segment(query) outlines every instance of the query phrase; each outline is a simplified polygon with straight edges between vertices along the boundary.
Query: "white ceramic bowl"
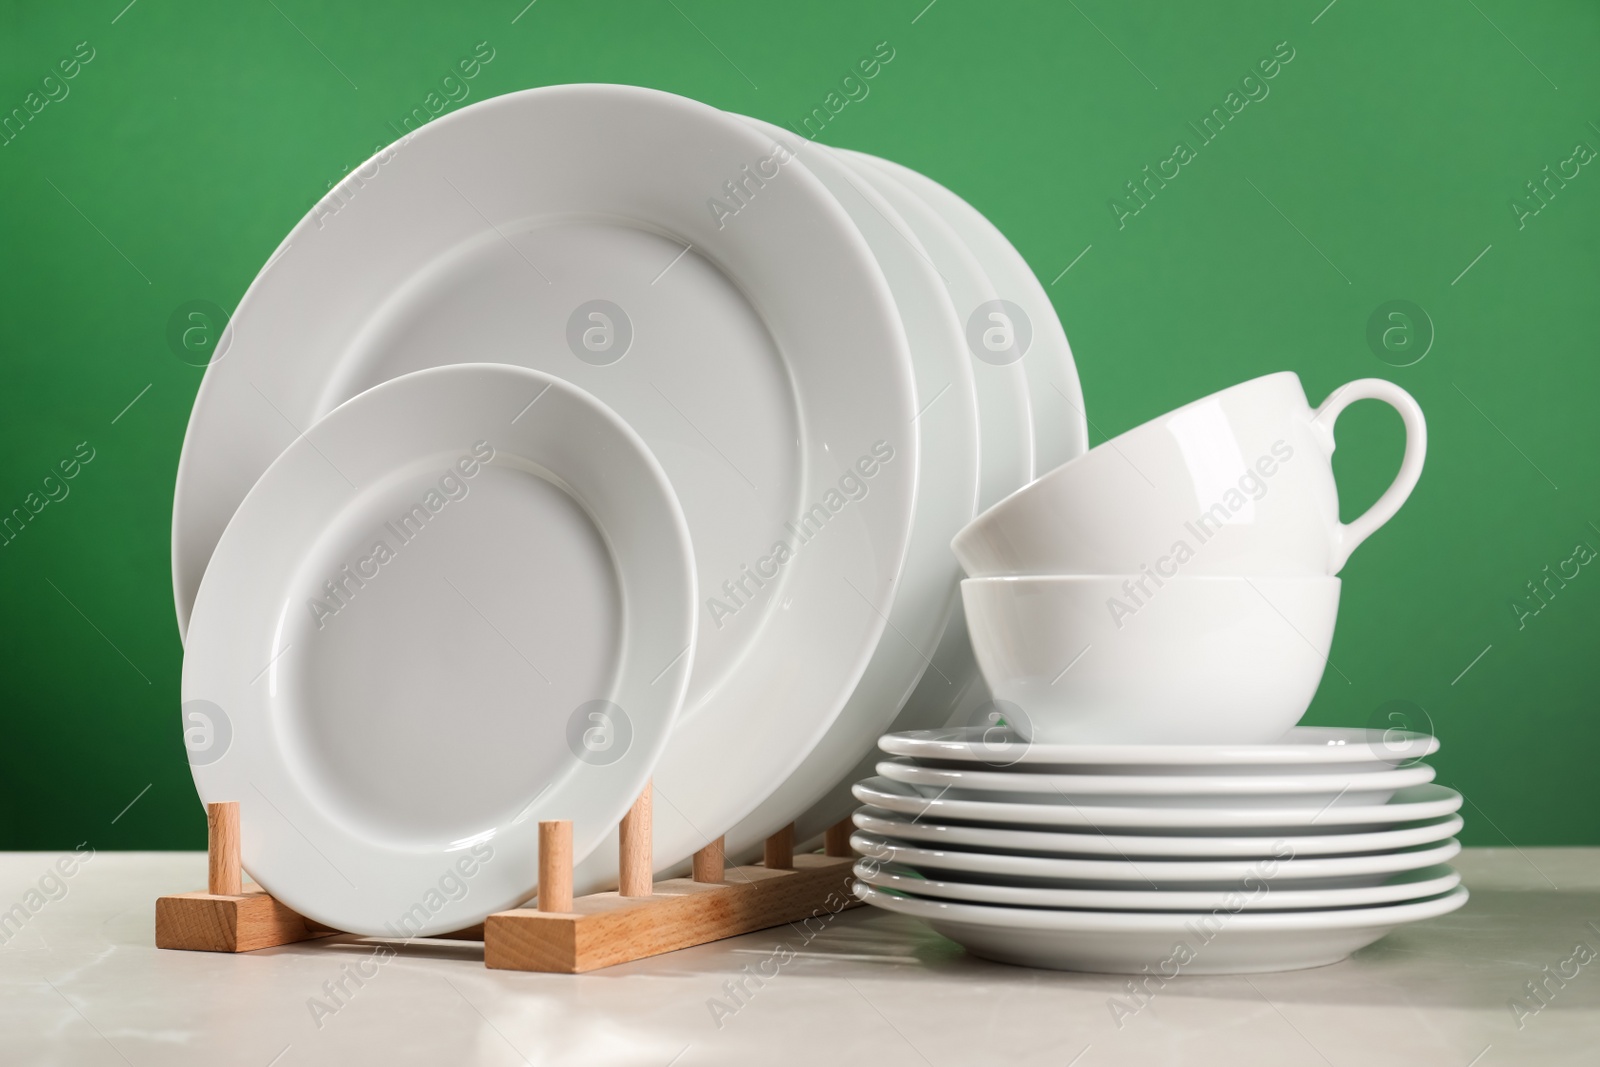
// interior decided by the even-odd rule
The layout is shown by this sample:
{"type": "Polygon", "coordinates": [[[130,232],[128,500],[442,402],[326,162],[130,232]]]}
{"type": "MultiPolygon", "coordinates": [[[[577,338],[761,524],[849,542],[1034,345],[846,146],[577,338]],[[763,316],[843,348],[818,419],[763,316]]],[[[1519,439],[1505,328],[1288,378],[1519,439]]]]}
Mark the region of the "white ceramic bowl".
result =
{"type": "Polygon", "coordinates": [[[981,578],[962,582],[963,601],[976,657],[1007,724],[1031,740],[1076,743],[1249,744],[1275,741],[1297,722],[1311,702],[1327,663],[1340,594],[1340,579],[1325,576],[1185,577],[1154,583],[1136,575],[981,578]]]}
{"type": "Polygon", "coordinates": [[[969,575],[1152,573],[1161,575],[1336,574],[1357,545],[1395,514],[1419,479],[1426,448],[1426,426],[1420,407],[1403,389],[1383,379],[1362,379],[1340,387],[1314,412],[1295,373],[1283,372],[1248,381],[1191,403],[1132,429],[1051,471],[983,513],[953,539],[952,548],[969,575]],[[1369,510],[1350,524],[1341,524],[1331,458],[1334,447],[1333,424],[1341,410],[1358,399],[1380,399],[1398,410],[1406,427],[1406,451],[1395,481],[1369,510]]]}

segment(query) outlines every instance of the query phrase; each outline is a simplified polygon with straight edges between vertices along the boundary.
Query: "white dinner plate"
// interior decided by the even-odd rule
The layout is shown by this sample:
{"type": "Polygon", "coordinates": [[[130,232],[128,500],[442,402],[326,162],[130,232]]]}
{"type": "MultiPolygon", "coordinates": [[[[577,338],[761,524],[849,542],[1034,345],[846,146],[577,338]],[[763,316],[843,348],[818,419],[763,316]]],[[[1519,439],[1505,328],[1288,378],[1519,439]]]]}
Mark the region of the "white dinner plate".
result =
{"type": "Polygon", "coordinates": [[[993,884],[1049,884],[1063,889],[1104,883],[1109,888],[1160,889],[1179,884],[1272,884],[1309,880],[1325,885],[1371,885],[1392,874],[1446,863],[1461,851],[1456,839],[1410,849],[1344,856],[1297,858],[1286,844],[1272,857],[1247,859],[1106,860],[1032,856],[917,847],[858,830],[849,839],[855,851],[876,861],[900,863],[918,870],[956,871],[993,884]]]}
{"type": "Polygon", "coordinates": [[[928,264],[937,271],[945,298],[957,322],[958,342],[974,376],[984,452],[977,504],[980,513],[1043,473],[1035,461],[1035,427],[1027,376],[1021,359],[996,362],[978,357],[978,352],[990,353],[981,344],[975,352],[966,333],[973,313],[1002,297],[986,270],[952,227],[924,200],[870,162],[872,157],[823,147],[860,187],[873,189],[891,204],[907,229],[906,239],[916,241],[928,264]]]}
{"type": "Polygon", "coordinates": [[[885,760],[876,765],[880,775],[915,787],[931,796],[943,794],[962,799],[1105,806],[1216,807],[1275,807],[1287,802],[1352,807],[1384,804],[1397,789],[1429,783],[1436,771],[1424,764],[1379,771],[1347,773],[1212,775],[1057,774],[929,768],[898,760],[885,760]]]}
{"type": "MultiPolygon", "coordinates": [[[[1153,913],[1030,909],[937,901],[899,895],[856,882],[856,897],[874,906],[928,921],[934,930],[964,946],[975,955],[1000,962],[1051,969],[1111,973],[1152,973],[1166,979],[1181,975],[1257,973],[1315,967],[1335,963],[1400,926],[1452,913],[1468,901],[1468,890],[1461,886],[1440,897],[1385,906],[1280,912],[1234,914],[1225,909],[1202,912],[1153,913]]],[[[1111,1012],[1135,1010],[1135,1001],[1113,997],[1111,1012]]]]}
{"type": "Polygon", "coordinates": [[[585,855],[622,816],[647,782],[686,693],[697,622],[693,554],[683,513],[660,464],[628,424],[589,394],[559,379],[522,368],[485,364],[434,368],[390,380],[334,409],[271,463],[231,518],[200,587],[184,659],[182,689],[185,741],[201,800],[239,802],[244,866],[269,893],[298,912],[340,930],[371,935],[423,935],[460,929],[525,899],[536,883],[539,820],[571,819],[574,855],[585,855]]]}
{"type": "Polygon", "coordinates": [[[1209,836],[1220,830],[1239,832],[1352,833],[1442,817],[1459,810],[1463,799],[1457,791],[1432,783],[1398,790],[1388,803],[1369,806],[1327,806],[1298,801],[1273,807],[1198,808],[1079,806],[1063,804],[980,801],[925,795],[914,787],[877,776],[854,785],[852,794],[863,804],[916,818],[1017,827],[1081,827],[1209,836]]]}
{"type": "Polygon", "coordinates": [[[200,388],[180,463],[174,515],[174,578],[180,621],[223,526],[258,475],[306,426],[363,388],[424,366],[488,359],[540,368],[592,392],[640,433],[667,472],[689,524],[698,571],[699,637],[684,711],[655,773],[655,857],[666,866],[725,832],[783,781],[837,716],[860,679],[886,625],[910,534],[920,445],[908,341],[882,270],[854,222],[817,178],[744,121],[674,95],[625,86],[573,85],[511,93],[443,115],[359,168],[293,230],[242,300],[200,388]]]}
{"type": "Polygon", "coordinates": [[[1131,774],[1165,774],[1318,773],[1324,771],[1381,770],[1427,757],[1440,748],[1436,737],[1408,731],[1323,727],[1294,727],[1277,743],[1253,745],[1149,745],[1115,744],[1083,745],[1024,741],[1003,727],[948,727],[886,734],[877,741],[881,751],[930,767],[1008,768],[1018,772],[1071,773],[1094,767],[1098,773],[1131,774]]]}
{"type": "MultiPolygon", "coordinates": [[[[952,537],[975,515],[979,480],[979,413],[972,361],[941,277],[894,207],[836,159],[826,147],[797,140],[780,128],[750,120],[757,128],[792,152],[843,204],[877,256],[906,327],[916,379],[921,439],[915,519],[900,583],[883,637],[853,695],[827,732],[776,791],[726,835],[725,848],[735,856],[787,824],[840,782],[842,769],[850,767],[888,725],[928,665],[928,657],[956,605],[960,569],[949,548],[952,537]]],[[[1024,398],[1019,371],[1018,402],[1024,398]]]]}
{"type": "Polygon", "coordinates": [[[1028,385],[1034,435],[1034,472],[1039,476],[1083,454],[1089,446],[1083,393],[1066,333],[1048,294],[1028,263],[990,219],[959,195],[925,175],[887,159],[848,150],[837,150],[847,159],[863,166],[871,166],[894,179],[932,206],[982,264],[999,296],[1019,306],[1028,317],[1033,340],[1021,360],[1028,385]]]}
{"type": "MultiPolygon", "coordinates": [[[[1031,480],[1032,472],[1017,480],[1015,449],[1005,435],[1026,422],[1033,436],[1034,474],[1081,455],[1087,448],[1087,431],[1078,376],[1061,326],[1042,287],[1015,249],[971,205],[919,175],[916,189],[901,179],[910,171],[856,152],[831,150],[869,184],[889,197],[948,285],[963,325],[972,318],[979,299],[1001,298],[1026,309],[1034,339],[1026,357],[1015,363],[991,363],[969,352],[980,388],[990,391],[988,409],[998,415],[980,420],[983,468],[989,484],[983,500],[991,503],[1031,480]],[[936,204],[922,194],[930,187],[936,190],[936,204]]],[[[937,726],[982,714],[990,694],[979,672],[962,613],[955,611],[929,655],[931,665],[889,726],[895,731],[937,726]]],[[[848,816],[855,803],[849,793],[851,783],[871,774],[875,756],[864,751],[849,772],[837,776],[835,786],[796,822],[798,839],[805,840],[848,816]]]]}
{"type": "Polygon", "coordinates": [[[869,885],[917,897],[1023,907],[1078,908],[1114,911],[1207,911],[1215,909],[1250,912],[1300,910],[1389,904],[1436,896],[1454,889],[1461,881],[1459,873],[1444,865],[1404,872],[1369,886],[1307,889],[1289,888],[1262,883],[1248,889],[1148,890],[1061,889],[998,885],[980,882],[930,879],[903,865],[880,865],[868,860],[857,861],[853,874],[869,885]]]}
{"type": "Polygon", "coordinates": [[[860,808],[853,816],[854,825],[860,829],[897,840],[936,847],[1026,853],[1090,856],[1199,857],[1213,858],[1270,856],[1284,844],[1297,856],[1326,855],[1382,851],[1433,843],[1453,837],[1464,826],[1460,815],[1451,815],[1417,825],[1355,834],[1295,834],[1239,836],[1175,836],[1148,834],[1113,834],[1014,829],[930,822],[871,808],[860,808]]]}

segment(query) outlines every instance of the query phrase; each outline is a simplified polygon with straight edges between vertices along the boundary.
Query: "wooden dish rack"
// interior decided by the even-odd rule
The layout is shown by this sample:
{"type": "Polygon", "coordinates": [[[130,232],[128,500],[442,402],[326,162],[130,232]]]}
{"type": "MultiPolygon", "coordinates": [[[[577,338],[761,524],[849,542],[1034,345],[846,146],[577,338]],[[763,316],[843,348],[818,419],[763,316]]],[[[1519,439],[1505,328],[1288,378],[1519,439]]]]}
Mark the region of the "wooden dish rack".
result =
{"type": "MultiPolygon", "coordinates": [[[[693,854],[692,877],[654,882],[651,847],[651,792],[648,786],[619,824],[619,890],[573,898],[571,821],[541,821],[537,905],[491,914],[482,925],[436,937],[484,942],[484,962],[489,968],[571,974],[590,971],[859,906],[851,891],[850,819],[827,829],[823,854],[795,854],[793,824],[766,839],[762,864],[726,868],[721,837],[693,854]]],[[[242,879],[238,802],[208,803],[208,890],[158,897],[156,904],[157,948],[234,953],[249,952],[342,933],[304,918],[256,885],[245,886],[242,879]]]]}

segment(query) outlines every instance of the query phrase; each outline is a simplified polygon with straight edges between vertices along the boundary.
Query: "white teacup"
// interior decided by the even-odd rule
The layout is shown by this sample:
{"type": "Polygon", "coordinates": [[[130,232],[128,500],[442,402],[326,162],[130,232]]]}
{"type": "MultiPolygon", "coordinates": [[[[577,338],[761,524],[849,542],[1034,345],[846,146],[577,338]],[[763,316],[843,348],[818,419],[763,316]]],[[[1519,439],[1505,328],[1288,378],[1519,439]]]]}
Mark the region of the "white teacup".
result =
{"type": "Polygon", "coordinates": [[[1163,578],[1204,575],[1337,574],[1356,546],[1397,513],[1418,481],[1426,452],[1426,424],[1420,407],[1406,391],[1383,379],[1359,379],[1336,389],[1318,409],[1310,408],[1297,374],[1286,371],[1251,380],[1193,402],[1128,431],[1048,473],[989,509],[956,535],[951,547],[971,577],[1018,574],[1156,574],[1163,578]],[[1398,475],[1376,503],[1354,522],[1341,524],[1332,464],[1335,419],[1350,403],[1371,398],[1391,404],[1405,421],[1406,447],[1398,475]]]}
{"type": "Polygon", "coordinates": [[[991,712],[1030,740],[1075,743],[1253,744],[1274,741],[1295,725],[1308,707],[1323,675],[1337,614],[1341,580],[1330,576],[1185,577],[1165,579],[1138,575],[995,577],[963,580],[962,595],[976,659],[995,699],[991,712]]]}

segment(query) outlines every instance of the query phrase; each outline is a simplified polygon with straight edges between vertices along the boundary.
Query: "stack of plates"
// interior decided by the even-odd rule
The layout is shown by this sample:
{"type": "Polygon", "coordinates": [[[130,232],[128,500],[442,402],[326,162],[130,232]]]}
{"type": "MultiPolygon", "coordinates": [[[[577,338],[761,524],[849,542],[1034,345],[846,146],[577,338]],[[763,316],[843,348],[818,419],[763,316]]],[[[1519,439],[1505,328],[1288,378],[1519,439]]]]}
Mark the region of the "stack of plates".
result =
{"type": "Polygon", "coordinates": [[[863,807],[856,812],[857,895],[873,905],[923,919],[979,956],[1028,966],[1123,973],[1244,973],[1318,966],[1337,961],[1403,924],[1443,915],[1463,905],[1468,894],[1448,862],[1458,851],[1460,794],[1432,783],[1433,769],[1417,761],[1439,748],[1429,735],[1301,726],[1269,745],[1085,745],[1026,743],[990,728],[891,733],[878,742],[892,758],[853,790],[863,807]]]}
{"type": "Polygon", "coordinates": [[[347,931],[436,933],[471,925],[533,892],[538,819],[573,819],[579,893],[616,884],[615,823],[648,780],[655,784],[654,854],[666,869],[722,836],[733,854],[797,819],[801,839],[850,814],[853,768],[883,730],[936,726],[985,696],[956,606],[958,570],[949,541],[978,511],[1087,448],[1082,396],[1066,338],[1043,289],[1014,249],[967,203],[919,174],[671,95],[627,86],[579,85],[530,90],[463,108],[426,125],[357,168],[290,232],[243,297],[205,372],[179,464],[173,519],[173,583],[185,647],[184,733],[201,799],[240,802],[245,866],[265,888],[305,915],[347,931]]]}

